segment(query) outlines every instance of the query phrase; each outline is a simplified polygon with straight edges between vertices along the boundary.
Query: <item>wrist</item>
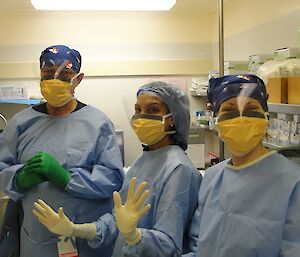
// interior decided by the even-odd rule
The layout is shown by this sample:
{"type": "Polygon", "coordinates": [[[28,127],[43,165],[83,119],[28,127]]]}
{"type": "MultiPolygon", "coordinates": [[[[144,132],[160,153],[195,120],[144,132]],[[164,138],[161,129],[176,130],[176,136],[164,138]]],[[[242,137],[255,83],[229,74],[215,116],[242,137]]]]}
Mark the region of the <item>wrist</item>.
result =
{"type": "Polygon", "coordinates": [[[61,168],[61,169],[59,173],[58,172],[59,176],[56,176],[52,182],[56,184],[58,187],[62,188],[62,189],[66,187],[71,177],[71,176],[70,172],[62,167],[61,168]]]}
{"type": "Polygon", "coordinates": [[[133,231],[129,233],[123,234],[122,234],[126,241],[129,245],[134,245],[138,243],[138,241],[139,243],[142,237],[142,234],[140,229],[137,228],[133,231]]]}
{"type": "Polygon", "coordinates": [[[76,237],[77,238],[88,239],[90,240],[96,237],[96,225],[93,223],[85,223],[83,224],[74,224],[74,228],[72,236],[76,237]]]}

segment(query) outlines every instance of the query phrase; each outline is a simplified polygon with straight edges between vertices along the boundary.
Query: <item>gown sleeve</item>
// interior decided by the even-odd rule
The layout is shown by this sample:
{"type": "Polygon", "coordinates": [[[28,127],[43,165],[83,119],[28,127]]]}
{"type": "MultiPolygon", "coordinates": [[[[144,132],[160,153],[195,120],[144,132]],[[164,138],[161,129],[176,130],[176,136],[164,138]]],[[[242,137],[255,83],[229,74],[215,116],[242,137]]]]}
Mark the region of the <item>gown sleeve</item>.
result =
{"type": "Polygon", "coordinates": [[[287,217],[283,233],[282,244],[280,253],[279,257],[298,257],[300,252],[300,182],[298,182],[295,187],[292,193],[290,198],[289,205],[287,213],[287,217]]]}
{"type": "Polygon", "coordinates": [[[15,185],[15,174],[22,168],[24,164],[19,164],[17,158],[17,146],[19,135],[15,119],[12,119],[6,126],[4,130],[0,135],[0,191],[4,192],[12,199],[16,201],[24,195],[15,185]]]}
{"type": "Polygon", "coordinates": [[[69,169],[72,174],[70,180],[65,189],[67,191],[76,196],[88,199],[104,199],[111,198],[114,191],[119,191],[123,184],[124,174],[121,154],[112,125],[108,121],[101,126],[101,128],[95,146],[94,151],[90,153],[90,158],[94,159],[94,164],[90,171],[87,167],[76,167],[69,169]]]}

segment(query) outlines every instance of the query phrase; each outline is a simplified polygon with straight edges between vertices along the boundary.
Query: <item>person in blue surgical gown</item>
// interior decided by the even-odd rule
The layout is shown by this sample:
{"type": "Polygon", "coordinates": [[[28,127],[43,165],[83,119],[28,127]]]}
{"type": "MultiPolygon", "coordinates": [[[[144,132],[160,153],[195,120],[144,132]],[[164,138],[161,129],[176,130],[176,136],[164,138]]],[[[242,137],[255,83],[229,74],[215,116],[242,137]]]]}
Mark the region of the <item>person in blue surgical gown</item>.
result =
{"type": "Polygon", "coordinates": [[[114,193],[116,223],[112,214],[105,214],[92,224],[96,229],[96,234],[91,227],[86,227],[80,231],[79,227],[87,224],[71,224],[66,216],[60,211],[58,220],[55,224],[61,224],[65,231],[48,221],[59,215],[42,201],[35,203],[35,212],[41,221],[53,232],[65,235],[79,235],[90,239],[89,245],[96,248],[100,248],[110,243],[117,237],[113,254],[114,257],[121,256],[135,257],[139,256],[148,257],[172,257],[179,256],[183,253],[184,237],[187,227],[197,206],[198,193],[202,177],[186,155],[188,133],[190,120],[189,109],[189,101],[187,95],[177,88],[169,84],[157,81],[144,85],[138,90],[135,108],[135,114],[131,119],[131,125],[143,146],[143,152],[133,163],[128,172],[128,179],[124,183],[119,195],[114,193]],[[133,190],[132,185],[136,183],[143,185],[144,181],[148,183],[146,187],[150,192],[147,198],[141,194],[142,190],[138,189],[136,193],[137,197],[133,196],[133,190]],[[134,207],[140,205],[145,201],[147,205],[140,211],[134,207]],[[152,208],[144,215],[145,211],[150,204],[152,208]],[[127,196],[126,204],[121,205],[121,197],[124,202],[127,196]],[[136,205],[133,204],[131,199],[136,199],[136,205]]]}
{"type": "Polygon", "coordinates": [[[217,114],[218,120],[216,126],[220,137],[224,142],[232,157],[208,169],[205,174],[199,193],[198,208],[194,216],[190,229],[190,252],[184,257],[296,257],[300,256],[300,167],[275,151],[270,151],[263,146],[262,141],[267,129],[268,119],[267,94],[264,83],[261,79],[253,75],[231,75],[218,78],[213,78],[209,81],[208,98],[217,114]]]}
{"type": "MultiPolygon", "coordinates": [[[[112,200],[113,191],[121,189],[124,177],[122,159],[112,124],[102,111],[78,101],[74,96],[75,87],[81,82],[84,73],[80,73],[81,61],[80,52],[63,45],[55,45],[47,48],[41,53],[40,60],[41,80],[40,85],[42,94],[47,102],[27,108],[15,115],[7,125],[0,138],[0,191],[4,191],[13,200],[21,199],[24,213],[21,230],[21,241],[20,256],[25,257],[43,256],[48,257],[57,257],[59,238],[54,234],[48,231],[36,218],[32,212],[33,203],[41,198],[48,202],[55,209],[63,205],[66,213],[72,221],[80,223],[93,221],[105,213],[111,213],[113,205],[112,200]]],[[[112,245],[108,245],[100,250],[91,248],[85,239],[76,239],[75,247],[81,257],[111,256],[112,245]]]]}

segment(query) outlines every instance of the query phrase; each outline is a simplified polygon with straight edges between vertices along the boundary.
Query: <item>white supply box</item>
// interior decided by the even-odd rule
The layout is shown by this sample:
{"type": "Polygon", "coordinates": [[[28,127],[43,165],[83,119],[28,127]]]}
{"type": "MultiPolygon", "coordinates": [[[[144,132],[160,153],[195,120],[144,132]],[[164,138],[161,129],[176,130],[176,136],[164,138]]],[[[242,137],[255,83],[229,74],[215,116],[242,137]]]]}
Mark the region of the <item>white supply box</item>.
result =
{"type": "Polygon", "coordinates": [[[243,74],[248,73],[248,65],[249,65],[248,61],[225,61],[224,64],[224,75],[228,75],[243,74]]]}
{"type": "Polygon", "coordinates": [[[271,60],[273,59],[273,55],[269,54],[257,54],[249,56],[249,64],[248,68],[249,72],[253,73],[257,72],[257,71],[260,66],[261,65],[267,61],[271,60]]]}
{"type": "Polygon", "coordinates": [[[23,85],[0,85],[0,100],[14,100],[29,99],[27,86],[23,85]]]}
{"type": "Polygon", "coordinates": [[[274,60],[278,61],[282,61],[288,59],[295,58],[299,57],[299,50],[297,48],[293,48],[287,47],[286,48],[282,48],[274,50],[273,52],[273,56],[274,60]]]}

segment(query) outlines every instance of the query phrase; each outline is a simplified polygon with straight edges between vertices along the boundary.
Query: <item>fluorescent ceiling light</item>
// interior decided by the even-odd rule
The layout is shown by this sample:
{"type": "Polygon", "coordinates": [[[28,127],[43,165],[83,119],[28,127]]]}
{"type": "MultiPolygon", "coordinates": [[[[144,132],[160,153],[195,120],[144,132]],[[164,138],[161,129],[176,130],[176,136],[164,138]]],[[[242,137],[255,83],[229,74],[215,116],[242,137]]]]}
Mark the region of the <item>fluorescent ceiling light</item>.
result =
{"type": "Polygon", "coordinates": [[[104,11],[166,11],[171,9],[175,4],[177,0],[30,0],[35,9],[40,10],[54,10],[77,11],[95,11],[99,10],[104,11]]]}

